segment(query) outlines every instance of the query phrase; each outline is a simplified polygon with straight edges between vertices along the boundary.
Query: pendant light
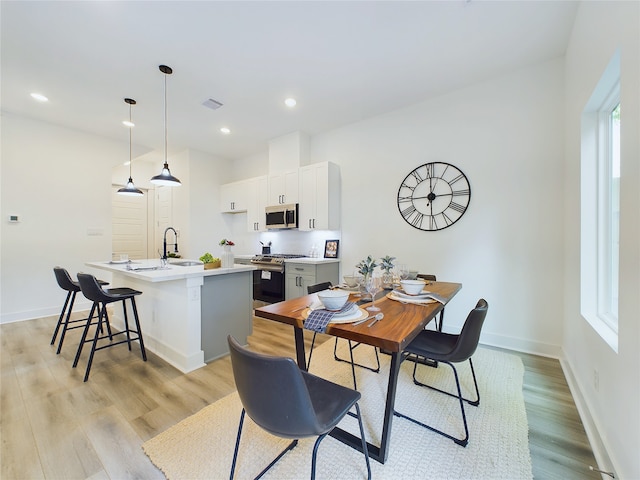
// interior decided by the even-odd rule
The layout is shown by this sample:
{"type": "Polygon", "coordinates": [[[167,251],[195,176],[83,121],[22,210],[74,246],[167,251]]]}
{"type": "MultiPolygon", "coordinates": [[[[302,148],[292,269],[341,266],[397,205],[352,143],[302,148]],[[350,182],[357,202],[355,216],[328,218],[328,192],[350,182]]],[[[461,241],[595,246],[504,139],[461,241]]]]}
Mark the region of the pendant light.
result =
{"type": "Polygon", "coordinates": [[[142,191],[135,187],[134,183],[133,183],[131,171],[132,171],[132,130],[133,126],[131,113],[132,109],[132,105],[136,104],[135,100],[128,98],[123,99],[129,106],[129,171],[129,178],[126,186],[118,190],[117,193],[121,195],[136,196],[142,196],[144,195],[142,191]]]}
{"type": "Polygon", "coordinates": [[[159,70],[165,75],[164,80],[164,141],[165,139],[164,148],[164,165],[160,174],[151,178],[151,183],[162,186],[181,186],[180,180],[170,174],[167,158],[167,89],[166,85],[167,81],[167,75],[172,74],[172,69],[165,65],[160,65],[159,70]]]}

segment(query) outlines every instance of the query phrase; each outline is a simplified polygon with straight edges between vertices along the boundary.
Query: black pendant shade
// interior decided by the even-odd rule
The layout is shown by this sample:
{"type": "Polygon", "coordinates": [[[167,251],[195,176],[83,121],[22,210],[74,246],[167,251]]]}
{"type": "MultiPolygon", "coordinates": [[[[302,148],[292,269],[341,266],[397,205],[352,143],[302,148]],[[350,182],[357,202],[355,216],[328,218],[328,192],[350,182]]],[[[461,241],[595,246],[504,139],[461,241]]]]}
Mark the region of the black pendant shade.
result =
{"type": "Polygon", "coordinates": [[[136,196],[143,196],[144,194],[142,191],[135,187],[132,177],[132,121],[131,113],[132,105],[136,104],[135,100],[128,98],[123,99],[129,106],[129,124],[130,122],[129,131],[129,167],[130,173],[128,181],[125,187],[119,189],[117,193],[121,195],[136,196]]]}
{"type": "Polygon", "coordinates": [[[172,69],[165,65],[160,65],[159,70],[165,75],[164,80],[164,165],[160,174],[151,178],[151,183],[162,186],[181,186],[180,180],[172,175],[169,168],[167,157],[167,76],[172,74],[172,69]]]}

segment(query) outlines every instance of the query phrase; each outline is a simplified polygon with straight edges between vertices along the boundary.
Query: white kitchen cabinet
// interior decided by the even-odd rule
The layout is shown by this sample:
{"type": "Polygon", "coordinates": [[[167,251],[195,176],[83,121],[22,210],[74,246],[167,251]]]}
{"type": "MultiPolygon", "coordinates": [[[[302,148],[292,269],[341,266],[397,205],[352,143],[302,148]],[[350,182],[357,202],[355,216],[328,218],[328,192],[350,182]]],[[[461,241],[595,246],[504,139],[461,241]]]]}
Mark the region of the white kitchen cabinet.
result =
{"type": "Polygon", "coordinates": [[[269,175],[269,196],[268,205],[278,205],[298,203],[299,199],[299,180],[298,169],[269,175]]]}
{"type": "Polygon", "coordinates": [[[239,213],[247,211],[247,181],[239,181],[221,185],[221,198],[220,207],[222,213],[239,213]]]}
{"type": "Polygon", "coordinates": [[[249,232],[257,232],[266,231],[265,216],[265,208],[268,202],[268,176],[263,176],[246,180],[246,188],[248,197],[247,212],[247,226],[249,232]]]}
{"type": "Polygon", "coordinates": [[[337,230],[340,226],[340,174],[338,165],[328,162],[321,162],[300,168],[299,229],[303,231],[318,230],[337,230]]]}
{"type": "Polygon", "coordinates": [[[285,300],[307,295],[307,287],[319,283],[328,281],[335,285],[338,285],[339,275],[339,262],[321,263],[316,264],[291,262],[287,261],[285,264],[285,300]]]}

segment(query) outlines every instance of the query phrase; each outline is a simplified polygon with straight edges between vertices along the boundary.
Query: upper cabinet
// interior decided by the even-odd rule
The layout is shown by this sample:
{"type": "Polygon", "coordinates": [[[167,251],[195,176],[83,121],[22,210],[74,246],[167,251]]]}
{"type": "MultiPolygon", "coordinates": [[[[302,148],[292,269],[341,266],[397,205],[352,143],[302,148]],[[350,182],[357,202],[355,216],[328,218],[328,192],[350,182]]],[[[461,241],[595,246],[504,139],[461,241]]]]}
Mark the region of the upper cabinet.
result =
{"type": "Polygon", "coordinates": [[[299,202],[299,169],[269,175],[268,184],[269,193],[268,200],[268,205],[279,205],[297,203],[299,202]]]}
{"type": "Polygon", "coordinates": [[[268,176],[263,176],[250,179],[245,182],[245,186],[248,197],[247,216],[247,223],[248,231],[253,232],[257,232],[266,231],[265,218],[265,208],[268,203],[268,176]]]}
{"type": "Polygon", "coordinates": [[[299,168],[300,181],[299,186],[300,195],[299,204],[299,229],[304,231],[317,230],[338,230],[340,225],[340,174],[338,165],[328,162],[322,162],[299,168]]]}
{"type": "Polygon", "coordinates": [[[247,212],[247,226],[249,232],[257,232],[266,231],[265,218],[265,206],[299,203],[299,231],[322,230],[338,230],[340,226],[340,171],[338,165],[328,162],[321,162],[278,174],[273,174],[221,185],[221,213],[236,213],[247,212]]]}
{"type": "Polygon", "coordinates": [[[247,211],[247,204],[246,181],[235,182],[221,185],[221,200],[220,207],[222,213],[238,213],[247,211]]]}

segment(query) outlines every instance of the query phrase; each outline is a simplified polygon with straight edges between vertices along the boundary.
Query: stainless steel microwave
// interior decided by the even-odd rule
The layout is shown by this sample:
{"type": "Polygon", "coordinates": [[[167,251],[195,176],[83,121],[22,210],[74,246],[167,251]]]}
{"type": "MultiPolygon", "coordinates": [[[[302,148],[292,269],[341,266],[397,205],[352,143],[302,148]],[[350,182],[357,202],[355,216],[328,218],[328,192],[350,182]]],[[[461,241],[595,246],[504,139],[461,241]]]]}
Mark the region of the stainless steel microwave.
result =
{"type": "Polygon", "coordinates": [[[298,204],[285,204],[283,205],[269,206],[265,208],[266,220],[266,229],[289,229],[298,227],[298,204]]]}

